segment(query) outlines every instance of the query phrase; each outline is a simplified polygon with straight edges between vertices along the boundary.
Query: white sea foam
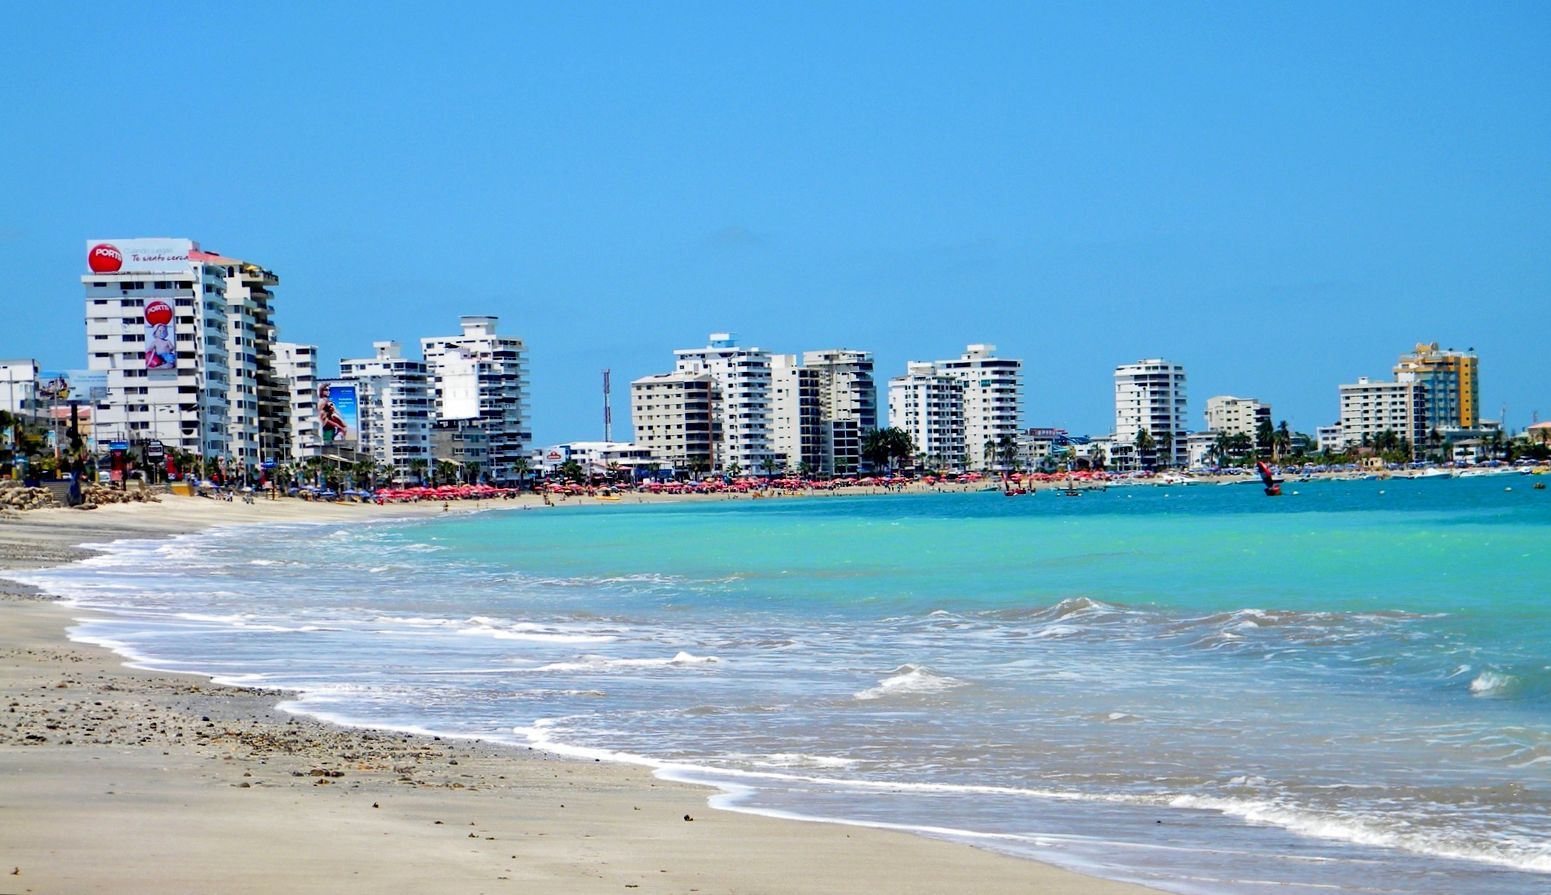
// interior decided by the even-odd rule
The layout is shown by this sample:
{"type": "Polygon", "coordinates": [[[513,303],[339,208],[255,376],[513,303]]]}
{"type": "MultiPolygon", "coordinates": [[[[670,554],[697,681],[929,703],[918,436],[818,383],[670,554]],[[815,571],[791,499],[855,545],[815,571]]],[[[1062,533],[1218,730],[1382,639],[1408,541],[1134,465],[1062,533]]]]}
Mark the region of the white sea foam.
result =
{"type": "Polygon", "coordinates": [[[775,753],[752,759],[751,763],[756,767],[775,768],[812,768],[825,769],[848,768],[859,764],[859,760],[837,756],[825,756],[802,753],[775,753]]]}
{"type": "Polygon", "coordinates": [[[1363,817],[1356,815],[1341,816],[1284,805],[1270,800],[1188,795],[1177,795],[1167,802],[1171,807],[1215,811],[1253,823],[1271,825],[1304,835],[1371,846],[1402,849],[1420,854],[1490,863],[1533,872],[1551,872],[1551,847],[1542,842],[1515,841],[1515,837],[1506,837],[1490,843],[1463,841],[1456,833],[1420,831],[1398,818],[1363,817]]]}
{"type": "Polygon", "coordinates": [[[1082,633],[1082,629],[1072,625],[1054,624],[1036,631],[1031,636],[1041,639],[1058,639],[1082,633]]]}
{"type": "Polygon", "coordinates": [[[575,661],[551,663],[530,670],[538,672],[569,671],[605,671],[627,668],[682,667],[713,664],[721,662],[719,658],[712,656],[700,657],[681,651],[671,658],[632,658],[618,659],[594,655],[584,656],[575,661]]]}
{"type": "Polygon", "coordinates": [[[1470,692],[1475,696],[1488,697],[1497,697],[1506,695],[1517,683],[1517,678],[1511,675],[1486,669],[1478,675],[1469,683],[1470,692]]]}
{"type": "MultiPolygon", "coordinates": [[[[570,644],[614,642],[619,638],[613,634],[575,632],[529,622],[510,622],[490,617],[476,616],[461,620],[447,618],[378,616],[373,621],[377,624],[389,625],[424,632],[446,631],[459,636],[482,636],[496,639],[570,644]]],[[[379,633],[398,635],[404,632],[388,630],[379,633]]]]}
{"type": "Polygon", "coordinates": [[[617,637],[612,635],[568,632],[533,623],[507,623],[497,619],[476,616],[467,620],[465,627],[460,627],[457,631],[458,635],[487,636],[497,639],[558,643],[599,643],[616,641],[617,637]]]}
{"type": "Polygon", "coordinates": [[[853,698],[859,700],[872,700],[903,695],[936,693],[963,686],[963,682],[951,677],[939,674],[926,667],[908,664],[897,667],[892,675],[880,681],[878,685],[856,693],[853,698]]]}

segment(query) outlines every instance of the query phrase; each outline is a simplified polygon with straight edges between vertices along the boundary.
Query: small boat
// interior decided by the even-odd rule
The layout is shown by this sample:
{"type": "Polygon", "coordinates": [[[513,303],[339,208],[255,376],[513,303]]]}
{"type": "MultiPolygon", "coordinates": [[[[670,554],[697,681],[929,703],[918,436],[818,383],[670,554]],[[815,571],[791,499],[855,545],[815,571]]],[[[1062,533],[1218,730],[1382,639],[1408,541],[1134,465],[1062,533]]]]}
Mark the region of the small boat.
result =
{"type": "Polygon", "coordinates": [[[1281,487],[1281,480],[1275,478],[1269,466],[1263,460],[1256,463],[1265,495],[1269,497],[1280,496],[1282,492],[1281,487]]]}

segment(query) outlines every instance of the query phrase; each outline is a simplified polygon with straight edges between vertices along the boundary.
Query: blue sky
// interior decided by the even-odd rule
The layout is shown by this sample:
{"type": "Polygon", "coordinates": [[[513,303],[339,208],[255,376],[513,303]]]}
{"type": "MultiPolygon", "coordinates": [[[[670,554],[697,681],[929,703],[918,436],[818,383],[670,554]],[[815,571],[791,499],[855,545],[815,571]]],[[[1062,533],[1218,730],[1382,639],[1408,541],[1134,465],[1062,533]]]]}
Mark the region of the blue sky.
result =
{"type": "Polygon", "coordinates": [[[185,236],[276,270],[282,338],[319,344],[326,358],[369,354],[371,341],[455,332],[458,314],[495,314],[530,346],[535,434],[540,442],[600,437],[599,371],[614,369],[616,419],[628,418],[628,379],[671,368],[672,352],[724,329],[773,352],[851,346],[876,352],[881,379],[984,340],[1025,361],[1027,422],[1100,434],[1112,426],[1112,367],[1156,355],[1187,365],[1194,426],[1210,394],[1255,395],[1301,431],[1335,420],[1337,383],[1388,374],[1398,355],[1420,339],[1481,352],[1482,408],[1516,428],[1551,414],[1545,359],[1551,324],[1551,10],[1546,4],[630,4],[545,6],[281,4],[254,11],[32,4],[9,10],[0,48],[0,357],[34,356],[50,368],[84,366],[80,277],[87,237],[185,236]]]}

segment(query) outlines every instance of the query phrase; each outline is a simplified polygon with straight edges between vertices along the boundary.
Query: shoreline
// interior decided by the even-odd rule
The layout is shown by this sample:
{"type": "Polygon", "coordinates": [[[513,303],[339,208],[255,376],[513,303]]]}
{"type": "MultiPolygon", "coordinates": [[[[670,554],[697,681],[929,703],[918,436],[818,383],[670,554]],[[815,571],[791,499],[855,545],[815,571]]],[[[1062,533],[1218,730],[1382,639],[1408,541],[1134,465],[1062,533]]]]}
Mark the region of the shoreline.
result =
{"type": "MultiPolygon", "coordinates": [[[[30,588],[0,577],[0,687],[7,703],[0,719],[0,869],[10,875],[6,892],[317,891],[515,892],[519,891],[646,892],[1043,892],[1058,895],[1134,895],[1155,891],[926,836],[848,824],[793,820],[709,807],[719,790],[661,779],[637,766],[574,759],[487,743],[334,725],[280,710],[285,692],[214,684],[208,676],[133,670],[115,652],[67,639],[73,615],[84,614],[30,588]]],[[[258,501],[254,506],[165,496],[160,504],[107,505],[94,511],[42,510],[0,518],[0,572],[58,565],[93,555],[78,545],[130,538],[163,538],[223,525],[363,521],[445,515],[436,504],[344,505],[258,501]]],[[[519,501],[492,501],[483,506],[453,505],[447,513],[521,506],[519,501]]]]}

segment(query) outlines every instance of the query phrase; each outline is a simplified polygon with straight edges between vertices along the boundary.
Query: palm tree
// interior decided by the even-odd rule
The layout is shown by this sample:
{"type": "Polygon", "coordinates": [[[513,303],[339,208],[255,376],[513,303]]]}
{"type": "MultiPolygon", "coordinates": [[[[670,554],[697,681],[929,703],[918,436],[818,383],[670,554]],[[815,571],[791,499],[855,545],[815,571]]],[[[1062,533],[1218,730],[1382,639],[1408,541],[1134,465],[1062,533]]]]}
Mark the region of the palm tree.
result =
{"type": "Polygon", "coordinates": [[[997,439],[995,455],[1000,462],[1003,470],[1017,467],[1018,453],[1018,444],[1015,436],[1008,434],[1003,434],[997,439]]]}
{"type": "Polygon", "coordinates": [[[434,470],[434,481],[439,484],[452,484],[456,482],[458,475],[458,465],[452,461],[446,460],[436,460],[434,470]]]}
{"type": "Polygon", "coordinates": [[[376,473],[377,465],[371,457],[363,457],[350,466],[351,485],[357,485],[368,482],[376,473]]]}
{"type": "Polygon", "coordinates": [[[410,461],[409,466],[410,472],[416,479],[418,483],[424,483],[426,472],[429,466],[429,461],[423,458],[415,458],[410,461]]]}
{"type": "Polygon", "coordinates": [[[1225,465],[1231,453],[1232,437],[1228,432],[1218,432],[1210,449],[1209,453],[1216,465],[1221,466],[1225,465]]]}
{"type": "Polygon", "coordinates": [[[861,450],[862,458],[868,462],[872,470],[876,471],[887,467],[890,457],[890,447],[884,429],[874,429],[866,434],[863,438],[861,450]]]}
{"type": "Polygon", "coordinates": [[[531,463],[527,457],[518,457],[513,463],[513,468],[518,480],[519,486],[526,478],[531,469],[531,463]]]}
{"type": "Polygon", "coordinates": [[[1273,449],[1274,427],[1268,418],[1259,420],[1256,427],[1255,442],[1256,450],[1264,457],[1269,459],[1273,449]]]}
{"type": "Polygon", "coordinates": [[[1283,420],[1276,428],[1271,437],[1271,443],[1273,462],[1279,462],[1291,446],[1292,438],[1287,421],[1283,420]]]}
{"type": "Polygon", "coordinates": [[[1176,440],[1175,435],[1171,430],[1164,430],[1157,438],[1159,453],[1166,459],[1162,465],[1166,468],[1175,466],[1175,457],[1173,448],[1176,440]]]}
{"type": "Polygon", "coordinates": [[[475,461],[469,461],[464,463],[465,482],[472,485],[478,481],[481,470],[481,464],[475,461]]]}
{"type": "Polygon", "coordinates": [[[1148,469],[1152,468],[1152,464],[1148,463],[1148,457],[1155,450],[1156,442],[1146,428],[1141,428],[1137,433],[1134,443],[1138,456],[1138,464],[1148,469]]]}
{"type": "Polygon", "coordinates": [[[760,467],[766,477],[771,478],[773,477],[778,465],[774,455],[766,455],[760,461],[760,467]]]}

